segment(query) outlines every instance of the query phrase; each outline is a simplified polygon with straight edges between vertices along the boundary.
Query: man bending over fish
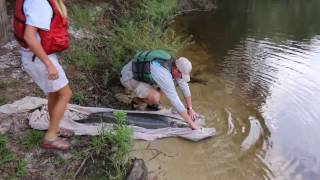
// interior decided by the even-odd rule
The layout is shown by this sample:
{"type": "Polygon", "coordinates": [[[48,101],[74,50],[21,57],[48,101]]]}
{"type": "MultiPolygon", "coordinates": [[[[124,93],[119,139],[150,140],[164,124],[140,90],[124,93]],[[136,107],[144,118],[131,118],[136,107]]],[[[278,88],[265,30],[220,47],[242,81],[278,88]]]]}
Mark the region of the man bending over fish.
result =
{"type": "Polygon", "coordinates": [[[151,50],[148,51],[137,53],[131,61],[122,68],[120,80],[123,86],[130,91],[132,91],[136,97],[132,102],[144,102],[150,107],[156,108],[160,107],[160,101],[162,92],[168,98],[172,105],[189,125],[192,129],[196,130],[200,128],[194,123],[196,116],[195,112],[192,108],[191,94],[188,83],[190,80],[190,73],[192,69],[192,64],[186,57],[182,57],[175,59],[169,54],[162,50],[151,50]],[[181,90],[182,90],[187,108],[185,108],[178,95],[174,84],[177,83],[181,90]]]}

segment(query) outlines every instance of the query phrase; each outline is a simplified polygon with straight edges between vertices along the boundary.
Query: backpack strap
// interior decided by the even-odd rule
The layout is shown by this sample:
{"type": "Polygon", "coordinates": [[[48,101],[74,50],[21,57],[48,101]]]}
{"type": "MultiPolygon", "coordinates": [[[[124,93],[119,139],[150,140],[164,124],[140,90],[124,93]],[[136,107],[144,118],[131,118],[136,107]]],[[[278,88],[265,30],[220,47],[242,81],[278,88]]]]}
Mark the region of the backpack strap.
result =
{"type": "Polygon", "coordinates": [[[52,9],[52,14],[53,12],[52,16],[51,21],[53,20],[55,16],[55,12],[54,7],[51,1],[49,0],[47,0],[52,9]]]}
{"type": "Polygon", "coordinates": [[[146,65],[145,61],[147,57],[150,53],[152,51],[147,51],[145,55],[144,54],[144,59],[141,63],[139,56],[137,60],[138,72],[139,72],[138,75],[138,79],[142,80],[144,77],[143,78],[144,74],[144,72],[143,74],[145,67],[145,63],[146,65]]]}

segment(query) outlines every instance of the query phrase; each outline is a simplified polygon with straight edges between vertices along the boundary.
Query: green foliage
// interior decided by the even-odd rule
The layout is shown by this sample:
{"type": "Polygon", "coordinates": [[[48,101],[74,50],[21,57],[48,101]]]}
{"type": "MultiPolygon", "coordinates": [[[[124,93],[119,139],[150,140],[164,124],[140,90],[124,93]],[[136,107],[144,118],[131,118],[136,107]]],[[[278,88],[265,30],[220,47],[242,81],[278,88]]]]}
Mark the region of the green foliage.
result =
{"type": "Polygon", "coordinates": [[[126,114],[122,112],[116,112],[114,115],[117,121],[117,123],[114,128],[114,132],[103,130],[100,135],[92,139],[91,143],[93,147],[93,155],[100,163],[98,168],[103,170],[103,175],[109,179],[122,179],[126,176],[126,171],[125,166],[128,161],[128,157],[129,153],[132,143],[132,130],[126,126],[126,114]]]}
{"type": "Polygon", "coordinates": [[[98,21],[102,19],[105,13],[98,13],[92,15],[89,7],[72,6],[70,12],[71,16],[75,21],[78,27],[83,27],[89,30],[94,37],[77,40],[73,45],[71,50],[66,55],[66,59],[69,65],[75,66],[81,71],[85,73],[87,78],[92,85],[98,89],[106,89],[111,82],[118,82],[120,71],[124,64],[128,62],[138,51],[153,49],[163,49],[174,55],[188,42],[183,38],[176,36],[173,30],[168,28],[168,21],[174,16],[177,0],[143,0],[136,3],[133,1],[118,1],[118,4],[128,8],[116,16],[117,18],[111,29],[105,29],[98,21]]]}
{"type": "Polygon", "coordinates": [[[98,46],[100,40],[103,40],[99,38],[94,38],[96,39],[85,39],[78,42],[79,43],[74,46],[72,46],[72,51],[67,54],[66,53],[66,57],[67,63],[76,65],[81,69],[87,70],[88,69],[92,69],[96,67],[98,62],[98,55],[102,55],[97,53],[100,49],[101,50],[98,46]]]}
{"type": "MultiPolygon", "coordinates": [[[[109,74],[116,74],[112,67],[112,63],[106,50],[107,42],[106,37],[98,35],[92,39],[83,39],[75,42],[76,45],[72,46],[72,49],[65,54],[65,59],[67,64],[76,67],[78,70],[83,72],[90,84],[99,89],[103,89],[108,86],[109,74]]],[[[84,83],[88,83],[87,81],[81,81],[84,83]]]]}
{"type": "Polygon", "coordinates": [[[160,24],[160,26],[166,26],[168,22],[168,21],[175,13],[175,9],[177,5],[177,0],[164,0],[166,1],[160,0],[145,0],[144,3],[144,9],[145,7],[144,16],[146,17],[150,20],[155,24],[160,24]]]}
{"type": "Polygon", "coordinates": [[[94,22],[92,18],[90,18],[90,9],[82,7],[78,5],[74,5],[69,8],[69,16],[71,16],[76,22],[76,26],[79,27],[85,27],[89,25],[93,25],[89,23],[91,23],[94,22]]]}
{"type": "Polygon", "coordinates": [[[8,101],[6,97],[2,96],[0,96],[0,106],[6,104],[8,101]]]}
{"type": "Polygon", "coordinates": [[[18,84],[19,86],[19,81],[17,80],[4,81],[0,80],[0,90],[3,89],[5,89],[9,87],[12,88],[17,88],[18,84]]]}
{"type": "Polygon", "coordinates": [[[147,20],[142,23],[138,23],[131,21],[125,23],[121,25],[115,25],[114,30],[115,35],[110,38],[109,41],[112,46],[110,52],[112,55],[113,59],[119,59],[119,61],[115,61],[114,66],[119,71],[123,64],[127,62],[138,52],[143,50],[154,49],[161,49],[165,50],[174,55],[186,44],[182,39],[183,38],[176,37],[173,31],[169,29],[163,30],[164,27],[154,26],[152,22],[147,20]]]}
{"type": "Polygon", "coordinates": [[[8,138],[6,136],[2,135],[0,135],[0,170],[9,162],[15,159],[14,158],[14,157],[12,153],[6,148],[6,144],[8,143],[8,138]]]}
{"type": "Polygon", "coordinates": [[[27,162],[23,160],[19,160],[17,163],[16,167],[16,171],[15,172],[17,173],[15,173],[17,177],[22,177],[26,175],[27,173],[27,164],[28,164],[27,162]]]}
{"type": "Polygon", "coordinates": [[[11,168],[15,170],[15,175],[18,177],[22,177],[26,175],[27,173],[27,162],[22,160],[17,160],[14,155],[6,146],[8,142],[8,138],[6,136],[2,135],[0,135],[0,172],[5,168],[9,168],[13,167],[15,168],[11,168]],[[10,163],[11,165],[8,164],[10,163]]]}
{"type": "MultiPolygon", "coordinates": [[[[0,106],[8,103],[9,99],[11,99],[6,96],[7,93],[6,92],[8,88],[16,89],[18,85],[18,80],[12,80],[8,81],[0,80],[0,106]]],[[[1,75],[1,71],[0,73],[1,75]]]]}
{"type": "Polygon", "coordinates": [[[0,89],[6,89],[7,85],[7,83],[6,82],[1,80],[0,83],[0,89]]]}
{"type": "Polygon", "coordinates": [[[176,0],[167,0],[163,1],[155,0],[144,0],[142,8],[137,11],[133,11],[130,17],[123,17],[118,23],[114,25],[113,30],[113,35],[108,39],[110,46],[109,46],[112,59],[114,63],[113,65],[115,69],[119,72],[122,66],[127,62],[139,51],[153,49],[162,49],[167,51],[173,55],[175,55],[180,49],[186,45],[187,41],[180,37],[176,36],[173,30],[167,28],[167,24],[169,19],[171,18],[175,11],[176,4],[176,0]]]}
{"type": "Polygon", "coordinates": [[[77,104],[84,104],[87,100],[87,98],[83,93],[79,92],[75,92],[73,95],[73,102],[77,104]]]}
{"type": "Polygon", "coordinates": [[[131,140],[132,130],[133,129],[128,128],[126,124],[126,113],[122,112],[115,112],[114,114],[115,118],[116,116],[117,124],[115,128],[115,133],[111,133],[109,134],[111,142],[112,142],[116,145],[117,149],[115,156],[115,160],[120,164],[125,162],[132,142],[131,140]]]}
{"type": "Polygon", "coordinates": [[[40,146],[40,144],[44,135],[44,132],[43,131],[33,130],[29,130],[26,134],[26,136],[22,143],[23,147],[25,147],[27,149],[32,149],[32,148],[40,146]]]}
{"type": "Polygon", "coordinates": [[[107,135],[106,131],[102,131],[99,136],[93,138],[91,142],[92,146],[93,146],[94,152],[97,155],[102,155],[107,150],[111,148],[111,144],[109,142],[109,137],[107,135]]]}

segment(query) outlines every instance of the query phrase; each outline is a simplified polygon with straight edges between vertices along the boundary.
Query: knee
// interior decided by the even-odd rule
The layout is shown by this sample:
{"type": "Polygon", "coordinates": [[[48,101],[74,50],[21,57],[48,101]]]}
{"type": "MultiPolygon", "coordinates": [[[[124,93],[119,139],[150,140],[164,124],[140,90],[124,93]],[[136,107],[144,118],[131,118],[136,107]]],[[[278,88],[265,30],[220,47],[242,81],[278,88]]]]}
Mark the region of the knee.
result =
{"type": "Polygon", "coordinates": [[[69,91],[68,91],[66,96],[67,96],[70,100],[73,94],[72,90],[70,88],[69,91]]]}
{"type": "Polygon", "coordinates": [[[67,101],[69,101],[71,99],[72,95],[72,90],[70,88],[67,88],[63,89],[63,90],[59,92],[59,97],[67,101]]]}

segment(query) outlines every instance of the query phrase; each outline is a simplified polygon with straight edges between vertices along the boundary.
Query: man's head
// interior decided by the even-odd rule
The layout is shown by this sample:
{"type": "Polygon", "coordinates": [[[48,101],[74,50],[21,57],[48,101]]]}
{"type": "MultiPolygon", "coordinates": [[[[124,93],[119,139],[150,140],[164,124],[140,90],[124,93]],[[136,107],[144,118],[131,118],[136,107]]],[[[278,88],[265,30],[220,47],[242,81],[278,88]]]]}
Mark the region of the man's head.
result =
{"type": "Polygon", "coordinates": [[[177,68],[173,68],[173,72],[172,72],[174,79],[177,79],[182,78],[184,81],[189,82],[190,80],[190,74],[192,69],[192,65],[190,61],[187,58],[183,57],[179,57],[175,62],[175,67],[177,68]]]}

